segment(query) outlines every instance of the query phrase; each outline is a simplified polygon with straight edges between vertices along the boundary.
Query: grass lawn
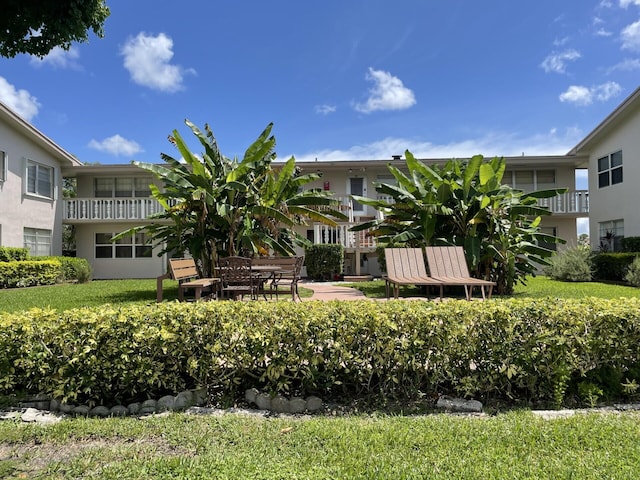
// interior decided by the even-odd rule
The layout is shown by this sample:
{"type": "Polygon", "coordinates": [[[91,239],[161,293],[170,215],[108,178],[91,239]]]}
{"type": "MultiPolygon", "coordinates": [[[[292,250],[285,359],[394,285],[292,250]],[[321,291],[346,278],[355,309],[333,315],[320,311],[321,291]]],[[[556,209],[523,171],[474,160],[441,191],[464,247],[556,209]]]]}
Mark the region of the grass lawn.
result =
{"type": "Polygon", "coordinates": [[[640,417],[637,413],[577,415],[566,419],[542,420],[527,412],[513,412],[492,417],[472,418],[435,415],[420,417],[382,416],[314,417],[310,419],[294,418],[254,418],[236,415],[212,416],[193,416],[181,414],[145,419],[72,419],[47,427],[8,421],[0,422],[0,478],[113,479],[363,479],[627,479],[636,478],[640,467],[640,417]]]}
{"type": "MultiPolygon", "coordinates": [[[[99,306],[106,304],[115,304],[119,305],[156,303],[156,279],[125,279],[123,280],[97,280],[82,284],[64,284],[24,288],[0,289],[0,311],[10,312],[26,310],[32,308],[52,308],[58,310],[64,310],[73,308],[99,306]]],[[[172,301],[178,299],[177,281],[164,280],[163,297],[165,301],[172,301]]],[[[302,298],[312,296],[312,291],[300,287],[300,294],[302,298]]],[[[280,299],[290,299],[290,290],[281,290],[280,299]]]]}
{"type": "MultiPolygon", "coordinates": [[[[513,297],[518,298],[530,297],[535,298],[548,297],[569,298],[596,297],[609,299],[623,297],[640,297],[640,289],[628,286],[595,282],[560,282],[541,276],[527,278],[527,285],[516,285],[513,297]]],[[[385,298],[384,282],[380,279],[369,282],[359,282],[345,285],[359,289],[369,298],[385,298]]],[[[400,290],[400,297],[425,296],[420,287],[404,286],[400,290]]],[[[445,290],[445,296],[455,296],[459,298],[465,298],[461,286],[455,289],[445,290]]],[[[478,297],[480,295],[477,287],[474,291],[474,296],[478,297]]],[[[430,295],[433,299],[436,295],[435,291],[431,291],[430,295]]],[[[492,298],[501,298],[497,295],[492,298]]]]}

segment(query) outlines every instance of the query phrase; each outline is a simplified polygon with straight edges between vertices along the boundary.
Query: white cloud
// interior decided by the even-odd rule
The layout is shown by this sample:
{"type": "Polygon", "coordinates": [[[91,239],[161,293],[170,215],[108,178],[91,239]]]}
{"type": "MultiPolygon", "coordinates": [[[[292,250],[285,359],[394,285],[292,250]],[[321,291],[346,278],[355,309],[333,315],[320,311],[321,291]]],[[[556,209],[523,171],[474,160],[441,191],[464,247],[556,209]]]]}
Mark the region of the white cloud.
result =
{"type": "Polygon", "coordinates": [[[69,50],[65,50],[60,47],[55,47],[45,56],[41,58],[36,56],[31,56],[30,63],[35,66],[39,67],[45,64],[52,66],[55,68],[63,68],[80,69],[80,66],[77,61],[80,56],[78,48],[73,45],[69,50]]]}
{"type": "Polygon", "coordinates": [[[581,54],[576,50],[571,49],[558,53],[554,52],[546,57],[540,65],[546,72],[565,73],[566,67],[566,63],[569,61],[573,61],[581,58],[581,54]]]}
{"type": "Polygon", "coordinates": [[[337,108],[335,105],[332,105],[325,104],[321,105],[315,105],[314,110],[317,114],[326,115],[336,112],[337,108]]]}
{"type": "MultiPolygon", "coordinates": [[[[512,133],[504,132],[489,133],[482,137],[456,141],[446,144],[437,144],[424,140],[390,137],[364,144],[356,145],[343,149],[327,149],[294,155],[297,161],[314,161],[316,158],[321,161],[359,160],[376,159],[391,159],[393,155],[403,155],[405,150],[409,150],[418,158],[465,158],[481,153],[486,157],[498,156],[520,156],[523,152],[527,155],[563,155],[577,144],[583,136],[582,132],[573,128],[567,130],[564,135],[559,135],[555,128],[546,133],[524,138],[512,133]]],[[[290,158],[289,154],[281,158],[290,158]]]]}
{"type": "Polygon", "coordinates": [[[607,73],[610,74],[616,71],[629,71],[640,70],[640,59],[626,59],[621,62],[611,67],[607,71],[607,73]]]}
{"type": "Polygon", "coordinates": [[[621,33],[622,45],[622,49],[627,49],[632,51],[636,51],[640,52],[640,20],[629,25],[623,29],[621,33]]]}
{"type": "Polygon", "coordinates": [[[623,89],[617,82],[607,82],[607,83],[593,87],[577,86],[571,86],[559,96],[560,101],[570,103],[581,106],[584,106],[592,104],[594,100],[602,102],[606,101],[619,95],[623,89]]]}
{"type": "Polygon", "coordinates": [[[374,84],[369,91],[369,97],[365,103],[360,103],[354,104],[354,108],[358,111],[364,113],[369,113],[379,110],[400,110],[409,108],[415,104],[416,100],[413,91],[404,86],[403,82],[398,78],[393,76],[388,72],[380,70],[375,70],[370,67],[366,77],[367,80],[373,82],[374,84]]]}
{"type": "Polygon", "coordinates": [[[100,141],[92,139],[89,143],[88,146],[93,149],[111,154],[117,156],[131,156],[144,151],[138,143],[124,138],[118,134],[117,134],[100,141]]]}
{"type": "Polygon", "coordinates": [[[620,7],[625,8],[625,9],[630,5],[635,5],[640,6],[640,0],[620,0],[620,7]]]}
{"type": "Polygon", "coordinates": [[[599,28],[595,33],[596,36],[604,37],[608,37],[613,35],[613,33],[603,28],[599,28]]]}
{"type": "Polygon", "coordinates": [[[0,76],[0,100],[11,109],[26,120],[31,121],[38,113],[39,109],[41,106],[37,99],[26,90],[22,89],[18,90],[15,86],[9,83],[5,78],[0,76]]]}
{"type": "Polygon", "coordinates": [[[120,53],[124,56],[124,66],[130,73],[131,77],[135,83],[156,90],[168,92],[174,92],[182,89],[185,74],[196,74],[194,69],[185,69],[178,65],[169,64],[173,56],[173,40],[161,32],[158,36],[147,35],[141,31],[135,38],[129,38],[120,53]]]}

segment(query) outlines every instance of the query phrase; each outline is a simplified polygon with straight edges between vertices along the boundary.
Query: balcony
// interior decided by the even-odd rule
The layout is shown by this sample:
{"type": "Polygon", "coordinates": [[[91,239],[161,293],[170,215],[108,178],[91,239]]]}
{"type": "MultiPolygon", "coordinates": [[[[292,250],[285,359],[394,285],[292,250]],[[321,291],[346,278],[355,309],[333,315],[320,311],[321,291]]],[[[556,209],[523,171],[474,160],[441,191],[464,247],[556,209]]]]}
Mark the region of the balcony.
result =
{"type": "Polygon", "coordinates": [[[541,206],[549,208],[553,214],[562,215],[588,216],[589,212],[589,194],[588,190],[579,190],[575,191],[570,191],[563,194],[560,194],[552,198],[544,199],[540,199],[537,203],[541,206]]]}
{"type": "Polygon", "coordinates": [[[163,208],[157,200],[150,198],[74,198],[70,199],[64,199],[64,207],[63,220],[68,223],[83,222],[112,221],[142,221],[147,219],[151,215],[162,212],[163,208]]]}
{"type": "MultiPolygon", "coordinates": [[[[589,212],[589,194],[588,190],[579,190],[575,191],[570,191],[556,196],[552,198],[539,199],[538,204],[543,207],[547,207],[554,214],[561,215],[588,216],[589,212]]],[[[393,197],[388,196],[378,195],[377,200],[393,203],[393,197]]]]}
{"type": "Polygon", "coordinates": [[[314,224],[314,244],[339,244],[343,246],[346,251],[365,250],[374,250],[377,245],[377,241],[376,237],[368,236],[368,231],[354,232],[348,230],[358,224],[351,222],[340,223],[335,227],[322,224],[314,224]]]}

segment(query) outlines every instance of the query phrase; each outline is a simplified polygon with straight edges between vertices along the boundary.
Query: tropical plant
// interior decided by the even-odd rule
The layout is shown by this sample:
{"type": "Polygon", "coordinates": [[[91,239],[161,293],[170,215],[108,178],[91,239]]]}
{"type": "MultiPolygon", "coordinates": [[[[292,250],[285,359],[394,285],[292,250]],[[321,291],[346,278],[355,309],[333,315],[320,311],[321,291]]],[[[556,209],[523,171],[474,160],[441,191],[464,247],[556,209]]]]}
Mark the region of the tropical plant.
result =
{"type": "Polygon", "coordinates": [[[591,281],[593,276],[592,255],[589,247],[581,246],[569,248],[554,256],[551,260],[549,266],[545,267],[544,273],[555,280],[577,282],[587,282],[591,281]]]}
{"type": "Polygon", "coordinates": [[[152,195],[164,206],[164,211],[151,217],[154,223],[135,227],[119,234],[115,238],[139,231],[146,231],[154,245],[162,247],[159,254],[170,253],[181,255],[187,252],[197,261],[202,276],[211,276],[214,263],[219,256],[266,254],[272,252],[283,255],[294,255],[296,246],[309,245],[308,240],[293,229],[297,225],[304,225],[308,219],[335,226],[334,218],[346,218],[336,208],[339,201],[332,199],[332,193],[319,190],[302,190],[303,186],[319,178],[317,173],[304,174],[297,168],[293,157],[281,164],[275,165],[275,139],[271,134],[273,124],[269,124],[254,143],[247,149],[242,160],[226,158],[220,151],[211,129],[206,124],[204,133],[187,120],[186,124],[205,149],[201,156],[192,152],[178,131],[174,130],[169,139],[181,155],[180,160],[166,154],[160,154],[166,164],[132,163],[155,174],[162,184],[162,188],[151,184],[152,195]]]}
{"type": "Polygon", "coordinates": [[[497,291],[501,294],[512,293],[515,281],[524,282],[527,275],[534,274],[539,266],[548,264],[546,259],[554,253],[541,244],[563,242],[554,236],[541,233],[539,226],[542,216],[551,214],[548,209],[538,206],[537,199],[553,197],[566,189],[555,189],[526,193],[501,183],[507,165],[502,157],[486,161],[480,154],[467,161],[451,160],[442,166],[428,166],[415,158],[410,151],[405,152],[407,174],[392,165],[387,166],[397,184],[379,183],[375,185],[377,193],[390,200],[376,200],[354,196],[357,201],[375,208],[381,212],[383,218],[364,223],[352,229],[357,231],[370,229],[379,240],[390,245],[426,246],[431,245],[460,245],[464,247],[470,269],[474,275],[497,282],[497,291]]]}

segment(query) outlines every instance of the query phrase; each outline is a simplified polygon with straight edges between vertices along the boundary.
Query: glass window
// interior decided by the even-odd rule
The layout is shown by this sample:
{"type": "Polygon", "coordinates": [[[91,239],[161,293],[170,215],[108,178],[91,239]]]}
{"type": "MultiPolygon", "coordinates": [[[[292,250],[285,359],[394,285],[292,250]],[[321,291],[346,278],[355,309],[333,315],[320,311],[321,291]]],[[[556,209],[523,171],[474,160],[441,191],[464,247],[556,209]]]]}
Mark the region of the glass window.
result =
{"type": "Polygon", "coordinates": [[[622,151],[620,150],[604,157],[598,158],[598,187],[603,188],[612,185],[622,183],[623,179],[623,170],[622,151]]]}
{"type": "Polygon", "coordinates": [[[30,256],[47,256],[51,255],[51,230],[28,228],[24,228],[24,247],[29,249],[30,256]]]}
{"type": "Polygon", "coordinates": [[[94,178],[94,196],[100,198],[106,198],[113,197],[114,182],[114,178],[94,178]]]}
{"type": "Polygon", "coordinates": [[[554,188],[556,187],[556,183],[555,172],[554,170],[536,170],[536,176],[537,184],[536,189],[539,190],[554,188]]]}
{"type": "Polygon", "coordinates": [[[624,236],[624,219],[618,219],[599,223],[599,231],[600,249],[604,251],[621,251],[621,241],[624,236]]]}
{"type": "Polygon", "coordinates": [[[27,166],[27,192],[33,194],[48,198],[53,198],[53,168],[32,161],[28,161],[27,166]]]}
{"type": "Polygon", "coordinates": [[[6,180],[7,172],[7,167],[6,152],[2,151],[0,151],[0,182],[2,182],[6,180]]]}
{"type": "Polygon", "coordinates": [[[136,177],[134,180],[135,185],[134,186],[134,197],[147,197],[151,196],[151,192],[150,185],[152,181],[151,177],[136,177]]]}
{"type": "Polygon", "coordinates": [[[534,171],[514,171],[515,183],[515,188],[522,190],[530,191],[534,189],[534,171]]]}
{"type": "Polygon", "coordinates": [[[133,182],[134,184],[133,178],[115,178],[115,197],[121,197],[119,198],[128,197],[133,197],[133,182]]]}
{"type": "Polygon", "coordinates": [[[146,233],[138,233],[134,235],[127,235],[113,242],[111,240],[115,233],[95,233],[95,254],[96,258],[150,258],[152,255],[152,248],[146,233]]]}

